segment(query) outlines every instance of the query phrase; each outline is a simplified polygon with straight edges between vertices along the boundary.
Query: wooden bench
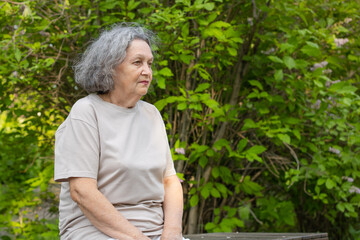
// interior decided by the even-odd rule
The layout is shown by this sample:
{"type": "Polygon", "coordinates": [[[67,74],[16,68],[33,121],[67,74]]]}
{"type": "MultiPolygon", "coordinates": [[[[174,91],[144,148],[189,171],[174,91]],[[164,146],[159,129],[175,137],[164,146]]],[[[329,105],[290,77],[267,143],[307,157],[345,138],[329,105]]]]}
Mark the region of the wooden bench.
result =
{"type": "Polygon", "coordinates": [[[309,240],[307,239],[316,240],[328,240],[328,233],[254,233],[242,232],[240,233],[212,233],[202,234],[186,235],[185,237],[191,240],[309,240]]]}

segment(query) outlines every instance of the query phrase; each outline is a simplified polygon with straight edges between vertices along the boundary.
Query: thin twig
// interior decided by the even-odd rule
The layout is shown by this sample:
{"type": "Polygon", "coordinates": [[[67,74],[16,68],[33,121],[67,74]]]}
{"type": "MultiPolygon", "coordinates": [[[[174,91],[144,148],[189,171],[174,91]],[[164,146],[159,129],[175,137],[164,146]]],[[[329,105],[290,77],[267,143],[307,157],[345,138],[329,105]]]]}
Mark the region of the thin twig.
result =
{"type": "Polygon", "coordinates": [[[258,17],[256,10],[257,7],[256,6],[255,0],[252,0],[253,10],[253,16],[256,20],[258,17]]]}
{"type": "Polygon", "coordinates": [[[261,225],[263,225],[263,222],[257,218],[255,214],[251,209],[250,207],[249,210],[249,211],[254,218],[256,222],[257,222],[261,225]]]}
{"type": "Polygon", "coordinates": [[[16,2],[5,0],[1,0],[1,1],[13,4],[20,5],[26,5],[26,3],[24,2],[16,2]]]}

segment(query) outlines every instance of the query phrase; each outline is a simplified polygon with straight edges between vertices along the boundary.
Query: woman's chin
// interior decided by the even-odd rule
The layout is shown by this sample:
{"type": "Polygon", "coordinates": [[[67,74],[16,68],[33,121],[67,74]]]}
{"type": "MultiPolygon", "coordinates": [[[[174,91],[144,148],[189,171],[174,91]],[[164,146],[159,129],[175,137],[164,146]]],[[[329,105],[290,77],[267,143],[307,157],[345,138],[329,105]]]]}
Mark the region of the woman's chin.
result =
{"type": "Polygon", "coordinates": [[[142,96],[146,95],[148,91],[148,88],[141,88],[143,89],[139,89],[138,94],[142,96]]]}

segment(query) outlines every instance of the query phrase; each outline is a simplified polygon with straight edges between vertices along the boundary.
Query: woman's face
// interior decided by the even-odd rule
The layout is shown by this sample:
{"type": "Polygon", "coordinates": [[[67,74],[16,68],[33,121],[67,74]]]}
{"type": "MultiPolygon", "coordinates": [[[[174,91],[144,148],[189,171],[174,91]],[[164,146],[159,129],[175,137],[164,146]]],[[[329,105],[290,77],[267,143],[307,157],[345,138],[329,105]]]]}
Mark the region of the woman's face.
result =
{"type": "Polygon", "coordinates": [[[135,97],[140,97],[146,94],[151,82],[152,78],[152,71],[151,67],[153,60],[153,56],[150,48],[148,44],[143,40],[135,39],[130,44],[126,52],[126,56],[122,63],[116,67],[116,73],[114,77],[114,90],[120,92],[122,96],[130,98],[135,97]]]}

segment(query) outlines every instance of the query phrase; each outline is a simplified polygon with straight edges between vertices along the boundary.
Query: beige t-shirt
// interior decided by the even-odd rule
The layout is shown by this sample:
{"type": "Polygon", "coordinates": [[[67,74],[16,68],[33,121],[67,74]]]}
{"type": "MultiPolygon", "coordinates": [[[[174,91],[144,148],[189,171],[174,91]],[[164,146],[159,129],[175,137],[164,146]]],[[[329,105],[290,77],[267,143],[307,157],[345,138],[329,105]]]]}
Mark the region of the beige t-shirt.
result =
{"type": "Polygon", "coordinates": [[[164,124],[159,111],[152,105],[143,101],[139,101],[134,108],[128,109],[103,101],[97,94],[92,94],[81,99],[74,104],[68,117],[58,129],[55,136],[55,180],[62,183],[60,197],[59,216],[59,224],[61,239],[95,239],[100,240],[109,238],[94,227],[84,215],[76,203],[71,199],[68,180],[71,177],[89,177],[97,180],[98,188],[123,216],[142,231],[145,235],[150,236],[160,235],[163,227],[163,212],[162,205],[164,198],[164,190],[163,181],[164,177],[174,175],[175,171],[170,151],[164,124]]]}

